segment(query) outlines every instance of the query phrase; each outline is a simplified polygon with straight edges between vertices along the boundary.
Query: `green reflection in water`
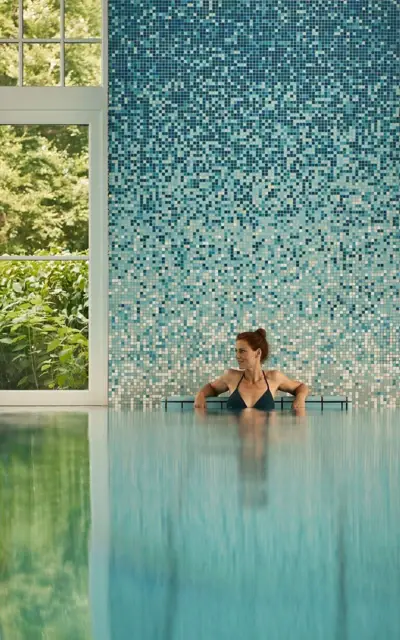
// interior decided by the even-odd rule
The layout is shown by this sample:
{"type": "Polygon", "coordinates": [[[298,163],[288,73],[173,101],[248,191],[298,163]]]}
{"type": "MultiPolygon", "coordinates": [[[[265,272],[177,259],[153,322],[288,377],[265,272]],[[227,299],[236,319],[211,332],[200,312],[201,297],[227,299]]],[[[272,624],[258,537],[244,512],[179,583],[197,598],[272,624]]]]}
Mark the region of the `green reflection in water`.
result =
{"type": "Polygon", "coordinates": [[[16,640],[35,640],[40,638],[77,640],[91,638],[88,587],[88,540],[90,517],[88,424],[86,414],[38,415],[26,414],[18,416],[0,416],[0,502],[1,506],[0,527],[0,638],[16,640]]]}

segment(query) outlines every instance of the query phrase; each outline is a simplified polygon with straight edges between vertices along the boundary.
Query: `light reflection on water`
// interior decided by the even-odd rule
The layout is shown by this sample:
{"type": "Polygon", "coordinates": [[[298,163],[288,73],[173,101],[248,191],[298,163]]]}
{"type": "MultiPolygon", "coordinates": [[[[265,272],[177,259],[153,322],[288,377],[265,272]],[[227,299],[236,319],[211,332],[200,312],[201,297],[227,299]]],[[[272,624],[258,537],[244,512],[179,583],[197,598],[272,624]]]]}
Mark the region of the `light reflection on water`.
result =
{"type": "Polygon", "coordinates": [[[87,425],[67,424],[59,414],[57,425],[19,430],[0,420],[1,456],[1,523],[0,598],[8,604],[0,610],[3,638],[94,638],[98,640],[219,639],[355,639],[400,637],[400,497],[400,411],[313,412],[301,417],[278,411],[268,415],[250,409],[240,414],[179,412],[112,412],[89,414],[90,469],[87,425]]]}

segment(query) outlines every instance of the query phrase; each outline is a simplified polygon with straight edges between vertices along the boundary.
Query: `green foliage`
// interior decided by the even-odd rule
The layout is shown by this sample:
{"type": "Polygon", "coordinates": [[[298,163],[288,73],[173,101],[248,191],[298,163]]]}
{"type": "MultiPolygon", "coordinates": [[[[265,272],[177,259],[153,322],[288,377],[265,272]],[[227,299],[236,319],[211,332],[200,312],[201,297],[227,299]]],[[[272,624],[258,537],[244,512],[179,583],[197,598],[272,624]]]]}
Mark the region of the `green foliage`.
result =
{"type": "MultiPolygon", "coordinates": [[[[101,0],[84,0],[84,2],[79,2],[79,0],[65,0],[66,11],[65,24],[65,34],[67,38],[92,38],[101,36],[102,21],[101,0]]],[[[36,2],[36,0],[31,1],[36,2]]]]}
{"type": "Polygon", "coordinates": [[[72,252],[78,252],[88,248],[88,126],[66,125],[41,126],[35,125],[23,126],[2,125],[0,129],[0,252],[8,254],[22,254],[31,255],[34,251],[56,245],[72,252]]]}
{"type": "Polygon", "coordinates": [[[18,45],[12,44],[0,44],[0,86],[15,86],[18,82],[18,45]]]}
{"type": "MultiPolygon", "coordinates": [[[[0,262],[0,389],[86,389],[88,384],[88,265],[87,261],[71,262],[0,262]]],[[[60,254],[60,249],[53,249],[51,253],[60,254]]],[[[35,255],[49,255],[43,250],[35,255]]]]}
{"type": "Polygon", "coordinates": [[[66,86],[95,86],[101,84],[101,45],[96,43],[89,44],[66,44],[65,49],[65,74],[66,72],[65,82],[66,86]]]}
{"type": "MultiPolygon", "coordinates": [[[[60,44],[41,44],[24,44],[23,57],[23,85],[44,86],[52,86],[60,84],[60,44]]],[[[81,45],[66,44],[65,55],[66,85],[91,86],[99,85],[101,81],[100,67],[101,45],[88,43],[81,45]]],[[[24,0],[24,14],[23,37],[31,39],[60,38],[60,8],[58,0],[24,0]]],[[[102,16],[100,0],[66,0],[65,33],[66,38],[79,38],[100,37],[102,16]]],[[[0,45],[0,86],[16,85],[18,80],[18,45],[0,45]]],[[[0,0],[0,38],[18,38],[18,3],[13,0],[0,0]]]]}
{"type": "Polygon", "coordinates": [[[25,86],[56,86],[60,84],[60,48],[58,44],[43,43],[39,44],[30,44],[24,45],[24,63],[23,81],[25,86]]]}
{"type": "Polygon", "coordinates": [[[24,37],[29,38],[53,38],[60,37],[60,5],[59,0],[24,0],[24,37]]]}
{"type": "Polygon", "coordinates": [[[18,37],[18,3],[13,0],[1,0],[0,9],[0,38],[4,39],[7,38],[12,38],[14,39],[18,37]]]}

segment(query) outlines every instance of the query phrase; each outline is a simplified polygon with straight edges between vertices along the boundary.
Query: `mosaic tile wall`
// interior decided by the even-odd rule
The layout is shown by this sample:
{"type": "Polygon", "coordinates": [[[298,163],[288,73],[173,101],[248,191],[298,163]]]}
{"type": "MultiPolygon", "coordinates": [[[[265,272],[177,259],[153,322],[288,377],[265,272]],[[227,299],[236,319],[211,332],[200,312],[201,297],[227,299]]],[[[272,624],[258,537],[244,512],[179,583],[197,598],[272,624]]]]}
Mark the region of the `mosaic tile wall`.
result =
{"type": "Polygon", "coordinates": [[[311,385],[314,393],[349,395],[356,406],[394,406],[400,404],[399,169],[399,3],[391,0],[113,0],[109,4],[110,401],[114,405],[156,405],[164,396],[193,393],[204,383],[235,364],[234,341],[237,331],[265,327],[273,350],[267,367],[276,368],[311,385]]]}

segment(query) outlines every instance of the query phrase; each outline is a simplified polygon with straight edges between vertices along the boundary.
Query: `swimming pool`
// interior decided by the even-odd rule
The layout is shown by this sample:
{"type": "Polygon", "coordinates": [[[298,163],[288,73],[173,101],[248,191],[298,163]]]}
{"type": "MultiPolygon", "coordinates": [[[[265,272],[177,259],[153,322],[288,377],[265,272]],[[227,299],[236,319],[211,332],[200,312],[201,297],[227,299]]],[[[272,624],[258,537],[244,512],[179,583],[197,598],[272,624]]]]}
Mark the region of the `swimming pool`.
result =
{"type": "Polygon", "coordinates": [[[250,410],[237,417],[217,410],[204,416],[189,411],[119,412],[102,410],[59,412],[7,413],[0,413],[0,494],[2,511],[0,525],[0,640],[71,639],[131,640],[196,639],[363,639],[400,637],[400,498],[400,411],[311,411],[301,419],[284,410],[268,416],[250,410]]]}

